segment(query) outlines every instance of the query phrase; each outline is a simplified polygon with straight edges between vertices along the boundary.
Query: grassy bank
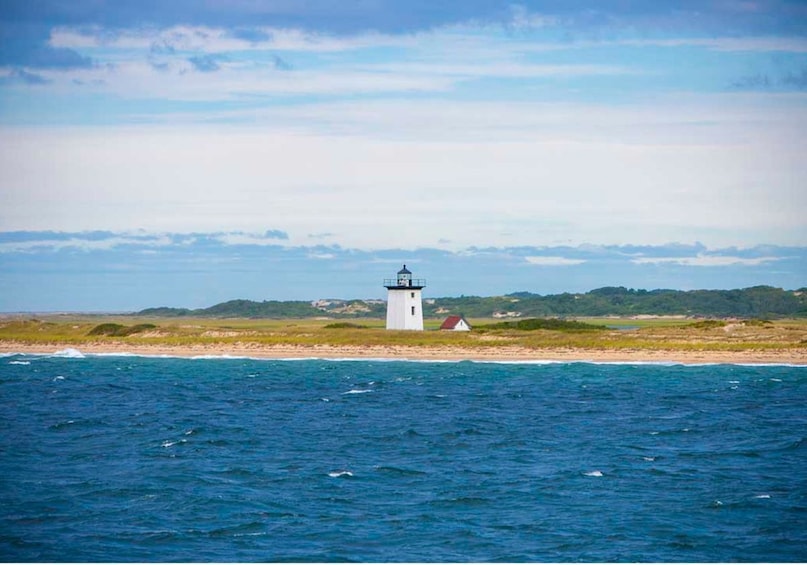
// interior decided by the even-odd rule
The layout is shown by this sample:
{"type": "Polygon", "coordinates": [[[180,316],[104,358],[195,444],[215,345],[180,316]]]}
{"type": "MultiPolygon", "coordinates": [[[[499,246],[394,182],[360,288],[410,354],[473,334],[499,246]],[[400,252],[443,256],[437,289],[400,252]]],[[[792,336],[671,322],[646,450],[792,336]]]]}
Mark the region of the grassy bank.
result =
{"type": "MultiPolygon", "coordinates": [[[[193,318],[158,318],[123,316],[50,315],[36,318],[14,316],[0,317],[0,343],[59,344],[78,346],[84,343],[181,346],[231,344],[314,346],[387,346],[476,349],[515,347],[531,349],[558,348],[610,350],[722,351],[807,350],[807,320],[747,321],[733,320],[704,323],[683,319],[584,319],[587,323],[610,326],[597,331],[554,330],[542,329],[528,331],[515,328],[489,328],[466,332],[435,332],[441,320],[427,320],[425,332],[386,331],[381,319],[362,319],[351,322],[361,327],[326,328],[335,321],[328,319],[272,320],[193,318]]],[[[498,321],[472,318],[471,324],[477,328],[498,321]]]]}

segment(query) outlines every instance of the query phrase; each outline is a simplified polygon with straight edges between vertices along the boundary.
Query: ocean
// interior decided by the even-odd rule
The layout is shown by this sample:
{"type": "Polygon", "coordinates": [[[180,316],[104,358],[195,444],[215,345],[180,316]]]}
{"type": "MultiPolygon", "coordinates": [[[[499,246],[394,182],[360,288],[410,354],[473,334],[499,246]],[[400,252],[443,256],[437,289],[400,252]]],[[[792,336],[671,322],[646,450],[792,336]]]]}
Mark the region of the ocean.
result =
{"type": "Polygon", "coordinates": [[[429,362],[370,360],[269,360],[218,358],[195,359],[89,355],[67,350],[56,355],[11,355],[0,357],[0,555],[3,561],[426,561],[687,561],[807,561],[807,368],[790,366],[429,362]]]}

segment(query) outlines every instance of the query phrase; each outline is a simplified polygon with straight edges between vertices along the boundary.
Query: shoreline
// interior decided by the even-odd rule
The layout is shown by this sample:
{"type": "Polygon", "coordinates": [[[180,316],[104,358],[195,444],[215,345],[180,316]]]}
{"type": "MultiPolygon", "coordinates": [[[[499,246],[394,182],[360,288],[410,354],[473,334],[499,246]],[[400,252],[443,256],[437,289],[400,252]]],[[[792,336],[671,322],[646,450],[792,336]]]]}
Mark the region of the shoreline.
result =
{"type": "Polygon", "coordinates": [[[0,354],[39,354],[50,355],[70,348],[85,354],[127,354],[144,356],[197,357],[245,357],[263,359],[369,359],[432,361],[548,362],[594,362],[633,363],[798,365],[807,366],[807,349],[758,350],[744,351],[685,351],[656,349],[652,350],[637,349],[625,350],[562,348],[534,349],[502,346],[485,349],[475,348],[412,346],[332,346],[324,344],[312,345],[278,345],[270,346],[252,343],[228,344],[173,345],[117,343],[60,343],[34,344],[3,340],[0,344],[0,354]]]}

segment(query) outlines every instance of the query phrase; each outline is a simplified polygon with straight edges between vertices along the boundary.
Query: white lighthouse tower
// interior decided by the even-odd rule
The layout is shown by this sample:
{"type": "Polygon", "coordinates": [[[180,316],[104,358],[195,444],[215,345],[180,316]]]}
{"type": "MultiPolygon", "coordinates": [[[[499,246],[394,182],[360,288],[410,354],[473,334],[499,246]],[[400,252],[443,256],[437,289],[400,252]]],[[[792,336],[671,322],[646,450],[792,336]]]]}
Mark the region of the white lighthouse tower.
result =
{"type": "Polygon", "coordinates": [[[397,279],[386,279],[383,284],[388,290],[386,325],[387,330],[423,330],[423,318],[421,290],[426,286],[426,281],[422,279],[413,279],[410,271],[404,266],[397,274],[397,279]]]}

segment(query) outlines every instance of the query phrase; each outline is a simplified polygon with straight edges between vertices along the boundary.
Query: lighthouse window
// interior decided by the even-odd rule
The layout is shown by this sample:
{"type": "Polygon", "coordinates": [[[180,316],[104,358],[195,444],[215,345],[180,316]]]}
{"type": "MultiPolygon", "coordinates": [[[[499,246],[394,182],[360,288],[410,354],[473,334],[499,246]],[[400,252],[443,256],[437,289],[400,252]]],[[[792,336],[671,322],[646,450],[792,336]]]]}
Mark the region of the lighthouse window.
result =
{"type": "Polygon", "coordinates": [[[411,298],[415,298],[415,294],[413,291],[411,294],[411,298]]]}
{"type": "Polygon", "coordinates": [[[415,313],[415,306],[412,306],[411,309],[411,313],[414,317],[415,313]]]}

